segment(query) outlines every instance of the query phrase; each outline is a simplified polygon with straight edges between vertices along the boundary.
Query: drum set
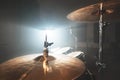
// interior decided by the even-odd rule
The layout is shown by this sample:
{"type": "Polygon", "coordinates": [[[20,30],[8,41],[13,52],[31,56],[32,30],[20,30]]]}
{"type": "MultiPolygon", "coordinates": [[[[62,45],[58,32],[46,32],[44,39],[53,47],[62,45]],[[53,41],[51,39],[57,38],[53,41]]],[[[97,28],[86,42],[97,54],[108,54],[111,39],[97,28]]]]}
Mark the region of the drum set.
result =
{"type": "MultiPolygon", "coordinates": [[[[31,67],[31,68],[26,70],[26,72],[21,72],[20,76],[16,79],[10,78],[12,80],[95,80],[94,76],[90,70],[86,67],[86,54],[83,53],[85,52],[79,51],[74,51],[73,48],[69,47],[60,48],[55,50],[55,48],[52,53],[49,52],[49,48],[47,48],[53,44],[54,43],[49,43],[47,40],[47,36],[46,34],[45,38],[43,54],[40,55],[36,57],[32,60],[34,63],[34,65],[32,65],[36,67],[31,67]]],[[[97,57],[98,58],[96,62],[96,66],[99,66],[98,72],[102,71],[100,70],[106,67],[102,59],[102,55],[103,50],[102,45],[103,47],[103,34],[103,27],[105,27],[107,23],[105,22],[108,21],[117,20],[120,18],[120,14],[118,11],[118,9],[120,5],[120,1],[116,2],[114,0],[112,1],[101,2],[96,4],[95,4],[76,10],[71,13],[67,15],[67,18],[72,21],[79,22],[99,22],[99,49],[97,57]]],[[[3,76],[9,73],[6,72],[1,72],[3,73],[2,75],[3,76]]],[[[2,78],[2,79],[3,80],[8,80],[3,77],[2,78]]],[[[1,69],[3,65],[0,65],[0,67],[1,69]]],[[[11,75],[10,73],[9,75],[11,75]]],[[[1,76],[1,73],[0,75],[1,76]]]]}

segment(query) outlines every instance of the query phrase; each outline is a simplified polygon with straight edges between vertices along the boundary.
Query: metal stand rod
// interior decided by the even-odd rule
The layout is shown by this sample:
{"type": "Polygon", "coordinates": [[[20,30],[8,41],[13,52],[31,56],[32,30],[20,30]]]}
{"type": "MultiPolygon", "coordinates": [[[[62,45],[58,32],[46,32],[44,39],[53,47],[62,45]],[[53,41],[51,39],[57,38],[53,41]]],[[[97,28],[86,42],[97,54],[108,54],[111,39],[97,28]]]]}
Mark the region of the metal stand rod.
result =
{"type": "Polygon", "coordinates": [[[96,65],[99,66],[98,72],[100,72],[102,68],[105,68],[106,67],[104,63],[101,62],[103,62],[102,58],[103,44],[102,45],[103,41],[103,26],[104,28],[103,19],[103,3],[101,3],[100,6],[100,13],[99,26],[99,51],[98,58],[98,62],[96,62],[96,65]]]}
{"type": "Polygon", "coordinates": [[[103,35],[102,37],[103,31],[103,18],[102,9],[103,3],[101,3],[100,6],[100,12],[101,10],[100,14],[99,27],[99,56],[98,54],[99,62],[103,61],[102,60],[102,56],[101,58],[102,54],[102,48],[103,50],[102,45],[103,40],[102,42],[103,38],[102,40],[103,35]]]}
{"type": "Polygon", "coordinates": [[[78,47],[77,40],[78,42],[78,38],[75,36],[74,35],[75,41],[75,49],[76,51],[78,47]]]}
{"type": "Polygon", "coordinates": [[[70,33],[72,37],[73,35],[74,41],[74,49],[77,50],[78,46],[77,41],[78,43],[78,37],[74,35],[76,34],[73,34],[73,31],[71,27],[70,28],[70,33]]]}
{"type": "Polygon", "coordinates": [[[43,55],[44,59],[43,64],[44,74],[46,75],[49,69],[48,64],[49,66],[48,60],[49,52],[48,47],[52,45],[53,43],[54,42],[50,43],[48,42],[47,39],[47,33],[45,36],[44,48],[45,48],[43,51],[43,55]]]}

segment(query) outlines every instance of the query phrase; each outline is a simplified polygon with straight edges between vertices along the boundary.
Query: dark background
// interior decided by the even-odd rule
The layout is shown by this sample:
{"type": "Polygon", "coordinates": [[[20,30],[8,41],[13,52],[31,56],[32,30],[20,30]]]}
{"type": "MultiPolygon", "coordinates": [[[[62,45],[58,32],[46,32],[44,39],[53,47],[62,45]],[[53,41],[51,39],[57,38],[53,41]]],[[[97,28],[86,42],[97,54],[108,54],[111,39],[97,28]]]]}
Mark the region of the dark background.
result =
{"type": "MultiPolygon", "coordinates": [[[[37,37],[35,37],[31,35],[36,35],[31,33],[35,31],[31,31],[33,30],[44,30],[46,27],[43,26],[48,25],[54,24],[57,25],[61,25],[63,26],[59,27],[54,26],[53,28],[61,28],[65,29],[69,26],[73,25],[75,26],[74,33],[78,38],[78,42],[87,42],[86,33],[86,28],[90,26],[89,25],[88,23],[82,23],[82,27],[81,28],[81,24],[77,24],[67,19],[66,16],[71,12],[75,10],[89,5],[94,4],[100,2],[97,0],[1,0],[0,3],[0,61],[1,63],[12,58],[23,55],[42,52],[43,46],[43,44],[41,40],[39,43],[39,39],[37,40],[33,40],[37,37]]],[[[87,66],[95,76],[96,80],[119,80],[120,78],[119,74],[120,72],[120,61],[119,63],[120,57],[119,59],[120,53],[120,38],[119,33],[120,27],[120,21],[111,21],[109,25],[108,25],[104,28],[103,45],[103,61],[106,65],[106,67],[102,72],[98,73],[95,64],[95,57],[98,53],[98,47],[92,48],[94,47],[79,47],[78,51],[79,50],[82,50],[86,55],[87,53],[87,66]]],[[[94,31],[91,33],[94,33],[94,38],[92,41],[97,44],[98,44],[98,23],[93,23],[94,31]]],[[[67,41],[66,41],[66,45],[70,46],[74,44],[68,44],[67,41]]],[[[69,38],[65,39],[65,40],[69,40],[69,38]]],[[[116,1],[120,1],[120,0],[114,0],[116,1]]],[[[110,1],[108,0],[103,0],[106,1],[110,1]]],[[[71,41],[72,43],[72,38],[71,41]]]]}

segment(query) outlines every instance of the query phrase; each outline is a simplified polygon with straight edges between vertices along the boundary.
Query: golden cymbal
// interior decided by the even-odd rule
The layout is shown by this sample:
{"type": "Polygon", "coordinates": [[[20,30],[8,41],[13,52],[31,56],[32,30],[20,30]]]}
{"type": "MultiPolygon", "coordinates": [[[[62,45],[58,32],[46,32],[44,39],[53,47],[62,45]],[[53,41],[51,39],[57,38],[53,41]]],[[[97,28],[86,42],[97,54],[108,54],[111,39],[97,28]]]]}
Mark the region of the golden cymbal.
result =
{"type": "MultiPolygon", "coordinates": [[[[69,20],[81,22],[90,22],[99,21],[100,11],[100,3],[98,3],[93,5],[92,5],[82,8],[79,9],[74,11],[67,15],[67,17],[69,20]]],[[[103,20],[106,21],[120,20],[120,1],[119,0],[117,1],[113,1],[115,0],[111,1],[103,2],[103,12],[102,10],[103,14],[103,20]]]]}
{"type": "Polygon", "coordinates": [[[44,73],[44,67],[45,67],[47,66],[44,66],[44,60],[42,60],[42,56],[37,54],[38,55],[32,54],[32,55],[24,56],[15,58],[1,64],[0,65],[0,80],[70,80],[74,79],[79,76],[83,74],[85,70],[85,64],[80,60],[76,58],[69,57],[65,55],[61,55],[51,54],[50,55],[48,58],[47,70],[46,71],[48,72],[44,73]]]}

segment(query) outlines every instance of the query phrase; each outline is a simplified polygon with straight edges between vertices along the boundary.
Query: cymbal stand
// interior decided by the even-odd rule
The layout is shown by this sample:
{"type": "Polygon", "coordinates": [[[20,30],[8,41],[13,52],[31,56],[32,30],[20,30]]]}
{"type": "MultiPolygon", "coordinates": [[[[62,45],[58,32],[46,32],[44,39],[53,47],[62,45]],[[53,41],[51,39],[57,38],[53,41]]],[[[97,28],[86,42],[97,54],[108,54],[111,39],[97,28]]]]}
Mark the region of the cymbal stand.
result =
{"type": "MultiPolygon", "coordinates": [[[[44,52],[43,55],[44,56],[40,56],[47,60],[44,61],[47,66],[48,64],[48,59],[47,61],[48,53],[48,46],[50,46],[54,43],[52,42],[53,43],[48,43],[47,40],[47,34],[45,37],[44,48],[45,48],[43,52],[44,52]]],[[[24,73],[22,75],[18,80],[25,80],[25,79],[36,66],[36,65],[40,63],[37,61],[35,63],[35,65],[34,65],[30,68],[24,73]]],[[[46,74],[47,73],[45,69],[44,73],[46,74]]]]}
{"type": "Polygon", "coordinates": [[[43,55],[45,59],[48,57],[48,51],[49,53],[48,48],[48,47],[52,45],[53,43],[54,42],[49,43],[47,40],[47,33],[45,36],[44,47],[45,49],[43,51],[43,55]]]}
{"type": "Polygon", "coordinates": [[[104,63],[102,63],[102,57],[103,45],[102,46],[103,40],[103,26],[104,28],[103,17],[104,12],[103,7],[103,3],[101,3],[100,6],[100,13],[99,26],[99,48],[98,61],[96,63],[97,66],[99,67],[98,72],[102,71],[100,70],[106,67],[104,63]]]}
{"type": "Polygon", "coordinates": [[[78,47],[77,43],[78,41],[78,37],[73,33],[72,27],[70,27],[70,34],[73,36],[74,40],[74,48],[76,51],[78,47]]]}
{"type": "Polygon", "coordinates": [[[52,45],[53,43],[54,42],[51,43],[47,42],[47,33],[45,36],[44,47],[45,49],[43,51],[43,55],[44,59],[43,64],[44,73],[46,76],[48,69],[48,64],[49,66],[48,59],[48,55],[49,57],[48,53],[49,53],[48,47],[52,45]]]}

